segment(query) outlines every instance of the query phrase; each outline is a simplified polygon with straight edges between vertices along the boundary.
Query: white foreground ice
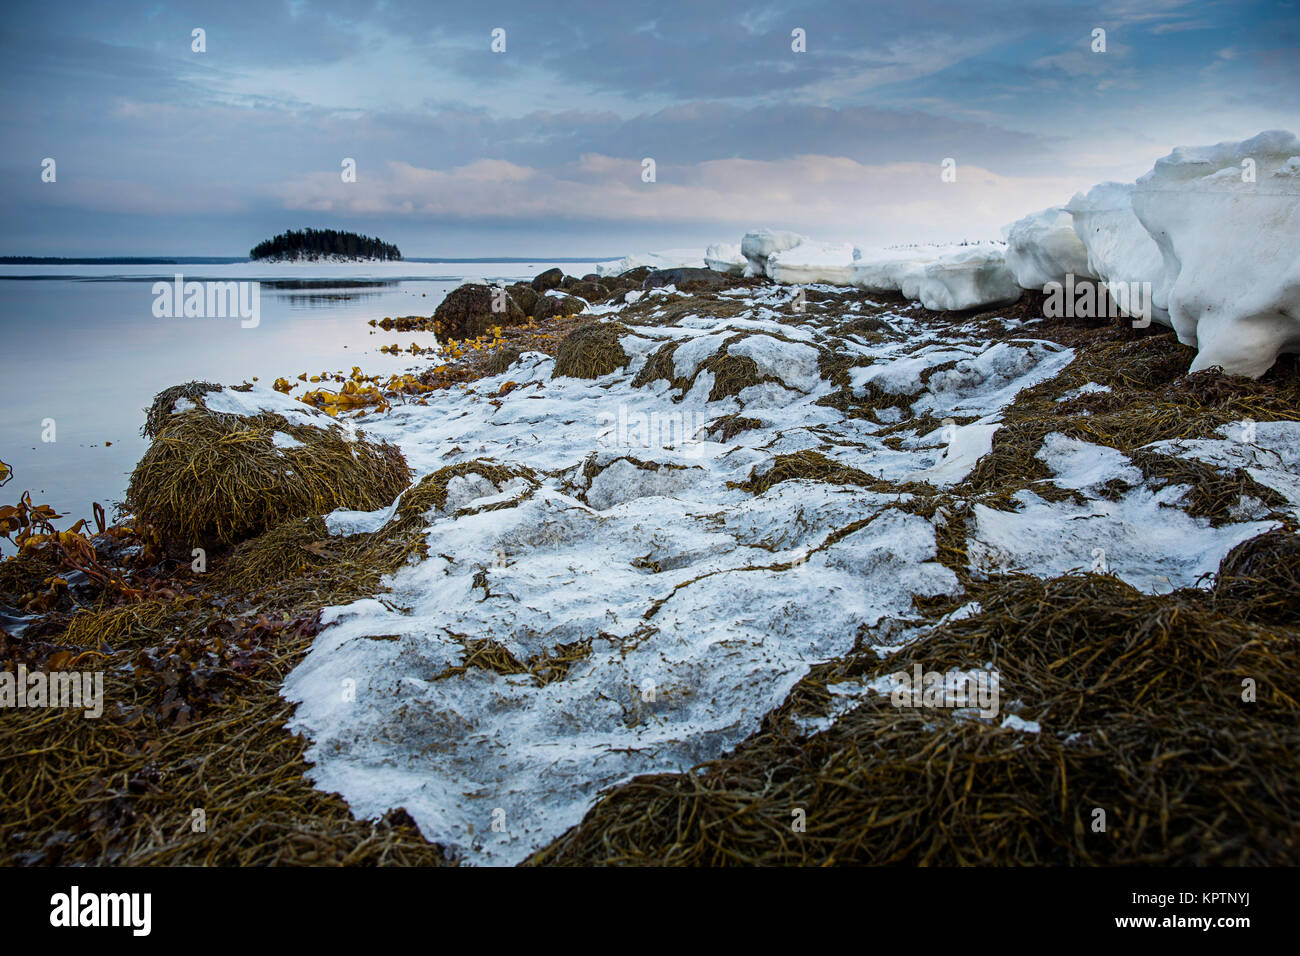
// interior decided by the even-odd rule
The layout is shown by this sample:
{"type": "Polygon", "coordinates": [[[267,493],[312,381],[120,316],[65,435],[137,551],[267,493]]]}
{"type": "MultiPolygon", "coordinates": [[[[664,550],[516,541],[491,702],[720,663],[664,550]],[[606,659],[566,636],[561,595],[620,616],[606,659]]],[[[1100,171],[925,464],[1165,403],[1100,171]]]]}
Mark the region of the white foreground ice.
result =
{"type": "MultiPolygon", "coordinates": [[[[737,486],[794,453],[814,452],[884,482],[958,485],[989,450],[1005,409],[1021,390],[1059,375],[1074,357],[1066,347],[1028,339],[991,344],[956,326],[924,325],[903,308],[884,316],[894,331],[884,338],[826,337],[828,327],[854,314],[861,301],[795,321],[772,310],[789,292],[768,287],[728,291],[746,307],[730,319],[688,314],[665,326],[610,313],[633,327],[621,340],[632,364],[595,381],[552,377],[553,359],[527,352],[506,372],[366,420],[368,434],[398,443],[418,475],[477,459],[529,467],[537,476],[496,483],[474,472],[451,481],[444,509],[427,514],[428,557],[391,575],[388,592],[325,612],[325,628],[283,689],[299,705],[292,726],[309,737],[314,785],[341,794],[361,818],[404,806],[429,839],[445,844],[473,864],[514,864],[577,823],[602,790],[643,772],[683,771],[748,737],[814,663],[844,654],[885,620],[915,617],[914,598],[961,593],[956,574],[937,560],[936,522],[908,512],[906,493],[806,479],[779,481],[759,496],[737,486]],[[469,641],[492,638],[522,662],[583,641],[591,648],[562,678],[548,683],[474,667],[446,675],[466,658],[469,641]],[[818,366],[826,348],[854,359],[847,386],[858,395],[887,396],[873,417],[850,416],[821,401],[834,391],[818,366]],[[761,382],[713,402],[709,361],[725,353],[754,359],[761,382]],[[677,343],[670,381],[631,384],[648,359],[666,342],[677,343]],[[754,426],[720,441],[728,416],[741,414],[754,426]],[[911,414],[918,425],[882,433],[911,414]]],[[[1094,546],[1123,578],[1150,592],[1195,582],[1237,542],[1274,525],[1249,518],[1215,528],[1179,509],[1179,488],[1151,493],[1123,455],[1053,435],[1041,454],[1060,486],[1077,490],[1083,502],[1052,503],[1026,490],[1018,513],[976,508],[968,550],[975,571],[1015,568],[1043,575],[1095,564],[1094,546]],[[1116,502],[1098,492],[1113,477],[1135,482],[1116,502]]],[[[1259,425],[1253,467],[1281,487],[1297,461],[1298,430],[1259,425]]],[[[373,531],[394,517],[392,507],[372,513],[337,512],[328,519],[332,533],[373,531]]],[[[1241,453],[1210,441],[1187,452],[1209,460],[1241,453]]]]}

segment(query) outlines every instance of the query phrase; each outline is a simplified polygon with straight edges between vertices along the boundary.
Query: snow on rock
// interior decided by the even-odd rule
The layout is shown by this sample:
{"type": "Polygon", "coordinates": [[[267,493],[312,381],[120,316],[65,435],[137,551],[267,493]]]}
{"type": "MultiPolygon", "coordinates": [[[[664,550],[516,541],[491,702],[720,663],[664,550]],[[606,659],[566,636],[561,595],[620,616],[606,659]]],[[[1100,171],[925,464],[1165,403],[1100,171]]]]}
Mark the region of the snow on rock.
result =
{"type": "Polygon", "coordinates": [[[806,393],[814,391],[821,382],[818,350],[812,346],[784,340],[762,333],[749,335],[728,345],[727,354],[748,357],[754,361],[760,374],[780,379],[787,387],[806,393]]]}
{"type": "Polygon", "coordinates": [[[748,261],[741,253],[739,244],[721,243],[708,246],[705,252],[704,259],[706,267],[715,271],[737,275],[743,275],[745,271],[748,261]]]}
{"type": "Polygon", "coordinates": [[[674,268],[705,268],[705,250],[690,248],[680,248],[659,251],[633,254],[612,262],[598,263],[596,267],[596,274],[600,276],[617,276],[633,269],[645,266],[655,270],[674,268]]]}
{"type": "Polygon", "coordinates": [[[1087,250],[1074,228],[1073,216],[1060,207],[1053,207],[1024,217],[1003,230],[1007,242],[1006,263],[1021,288],[1041,291],[1048,282],[1064,282],[1067,275],[1089,277],[1087,250]]]}
{"type": "Polygon", "coordinates": [[[1133,209],[1158,251],[1162,268],[1155,282],[1154,304],[1166,310],[1181,340],[1199,349],[1190,371],[1221,365],[1227,373],[1259,377],[1272,366],[1280,352],[1300,351],[1300,140],[1292,133],[1277,130],[1265,132],[1243,142],[1224,142],[1213,146],[1175,149],[1138,180],[1133,193],[1133,209]]]}
{"type": "MultiPolygon", "coordinates": [[[[280,415],[293,424],[307,424],[328,428],[334,420],[328,415],[285,394],[262,386],[255,385],[245,391],[227,387],[205,393],[201,401],[210,412],[250,417],[270,412],[280,415]]],[[[183,398],[177,400],[173,410],[183,411],[182,401],[190,408],[194,404],[183,398]]],[[[277,447],[294,447],[277,441],[277,447]]],[[[292,440],[291,436],[285,435],[286,439],[292,440]]]]}
{"type": "Polygon", "coordinates": [[[804,236],[793,232],[772,230],[765,228],[747,233],[742,237],[741,252],[749,264],[744,273],[750,276],[761,276],[768,275],[767,264],[770,256],[808,241],[804,236]]]}
{"type": "Polygon", "coordinates": [[[838,285],[849,285],[852,278],[852,271],[857,250],[849,243],[826,243],[806,240],[788,249],[774,252],[768,256],[766,267],[767,274],[776,282],[789,284],[804,283],[826,283],[838,285]]]}

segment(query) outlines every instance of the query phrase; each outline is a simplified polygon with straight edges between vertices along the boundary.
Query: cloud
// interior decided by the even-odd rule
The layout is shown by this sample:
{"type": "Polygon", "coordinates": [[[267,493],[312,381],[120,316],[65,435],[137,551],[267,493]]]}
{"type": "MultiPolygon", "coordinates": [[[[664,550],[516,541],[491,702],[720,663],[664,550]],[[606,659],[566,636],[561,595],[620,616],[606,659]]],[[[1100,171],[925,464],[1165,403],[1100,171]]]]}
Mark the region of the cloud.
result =
{"type": "Polygon", "coordinates": [[[1178,144],[1246,137],[1264,128],[1300,126],[1300,61],[1294,6],[1276,3],[1223,4],[1204,0],[918,1],[888,7],[827,0],[659,0],[654,5],[506,0],[486,4],[358,4],[353,0],[234,1],[201,7],[169,0],[73,1],[62,6],[15,6],[0,28],[0,78],[7,95],[0,128],[12,177],[0,180],[0,205],[22,203],[5,218],[13,243],[53,233],[41,209],[58,209],[61,229],[77,209],[100,218],[121,214],[125,236],[139,219],[174,220],[177,243],[191,243],[204,215],[242,248],[249,232],[289,209],[337,221],[356,215],[378,231],[432,224],[492,223],[550,239],[587,225],[607,238],[619,219],[710,233],[709,216],[731,229],[747,218],[822,232],[818,218],[855,239],[886,222],[900,230],[979,226],[1066,198],[1076,188],[1123,174],[1178,144]],[[955,190],[934,194],[929,173],[944,156],[954,156],[965,175],[955,190]],[[44,155],[59,159],[59,190],[33,192],[35,166],[44,155]],[[346,192],[337,174],[343,156],[357,159],[361,180],[346,192]],[[642,157],[656,159],[660,181],[648,192],[639,181],[642,157]],[[1091,54],[1089,33],[1097,25],[1108,29],[1109,52],[1091,54]],[[489,51],[490,30],[508,30],[508,53],[489,51]],[[208,53],[190,52],[192,27],[207,29],[208,53]],[[790,30],[807,30],[807,53],[790,50],[790,30]]]}
{"type": "Polygon", "coordinates": [[[843,157],[805,155],[778,160],[722,159],[687,165],[659,165],[657,182],[642,183],[640,162],[591,154],[563,169],[524,169],[508,164],[509,176],[484,177],[481,163],[441,171],[392,162],[379,175],[344,184],[334,172],[320,172],[280,184],[274,191],[285,209],[354,217],[392,217],[434,221],[509,220],[532,223],[553,220],[630,223],[715,223],[721,238],[755,225],[769,223],[867,242],[996,235],[997,228],[1031,209],[1063,202],[1086,181],[1069,175],[1030,178],[1002,176],[976,165],[958,165],[958,183],[943,183],[938,162],[868,165],[843,157]]]}
{"type": "Polygon", "coordinates": [[[1175,21],[1159,24],[1152,28],[1151,33],[1155,35],[1214,29],[1215,25],[1208,20],[1189,20],[1175,21]]]}

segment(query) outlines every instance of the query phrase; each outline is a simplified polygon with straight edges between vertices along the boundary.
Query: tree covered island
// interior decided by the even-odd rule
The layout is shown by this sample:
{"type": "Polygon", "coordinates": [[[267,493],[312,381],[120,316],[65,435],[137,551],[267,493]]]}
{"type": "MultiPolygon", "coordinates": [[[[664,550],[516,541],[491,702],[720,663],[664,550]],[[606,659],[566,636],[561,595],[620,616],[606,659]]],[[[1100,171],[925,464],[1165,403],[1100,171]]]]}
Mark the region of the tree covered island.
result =
{"type": "Polygon", "coordinates": [[[321,230],[309,228],[301,230],[288,230],[251,248],[250,257],[253,261],[264,260],[277,261],[292,260],[401,260],[402,256],[398,247],[374,237],[330,229],[321,230]]]}

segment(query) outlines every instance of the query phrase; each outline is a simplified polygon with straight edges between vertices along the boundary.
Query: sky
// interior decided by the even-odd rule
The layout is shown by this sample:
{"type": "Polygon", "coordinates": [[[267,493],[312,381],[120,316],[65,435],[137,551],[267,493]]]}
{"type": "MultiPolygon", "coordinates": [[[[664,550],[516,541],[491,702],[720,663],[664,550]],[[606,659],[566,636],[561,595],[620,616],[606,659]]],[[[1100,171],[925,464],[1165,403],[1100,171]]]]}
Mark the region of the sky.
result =
{"type": "Polygon", "coordinates": [[[284,228],[349,229],[396,243],[407,257],[609,256],[738,240],[747,229],[766,226],[859,245],[997,238],[1001,226],[1106,180],[1132,181],[1174,147],[1244,139],[1266,129],[1300,130],[1300,3],[1200,0],[805,2],[419,2],[232,0],[203,4],[119,1],[9,5],[0,31],[0,254],[236,256],[284,228]],[[347,159],[355,161],[355,181],[343,181],[347,159]],[[955,182],[941,175],[952,159],[955,182]]]}

